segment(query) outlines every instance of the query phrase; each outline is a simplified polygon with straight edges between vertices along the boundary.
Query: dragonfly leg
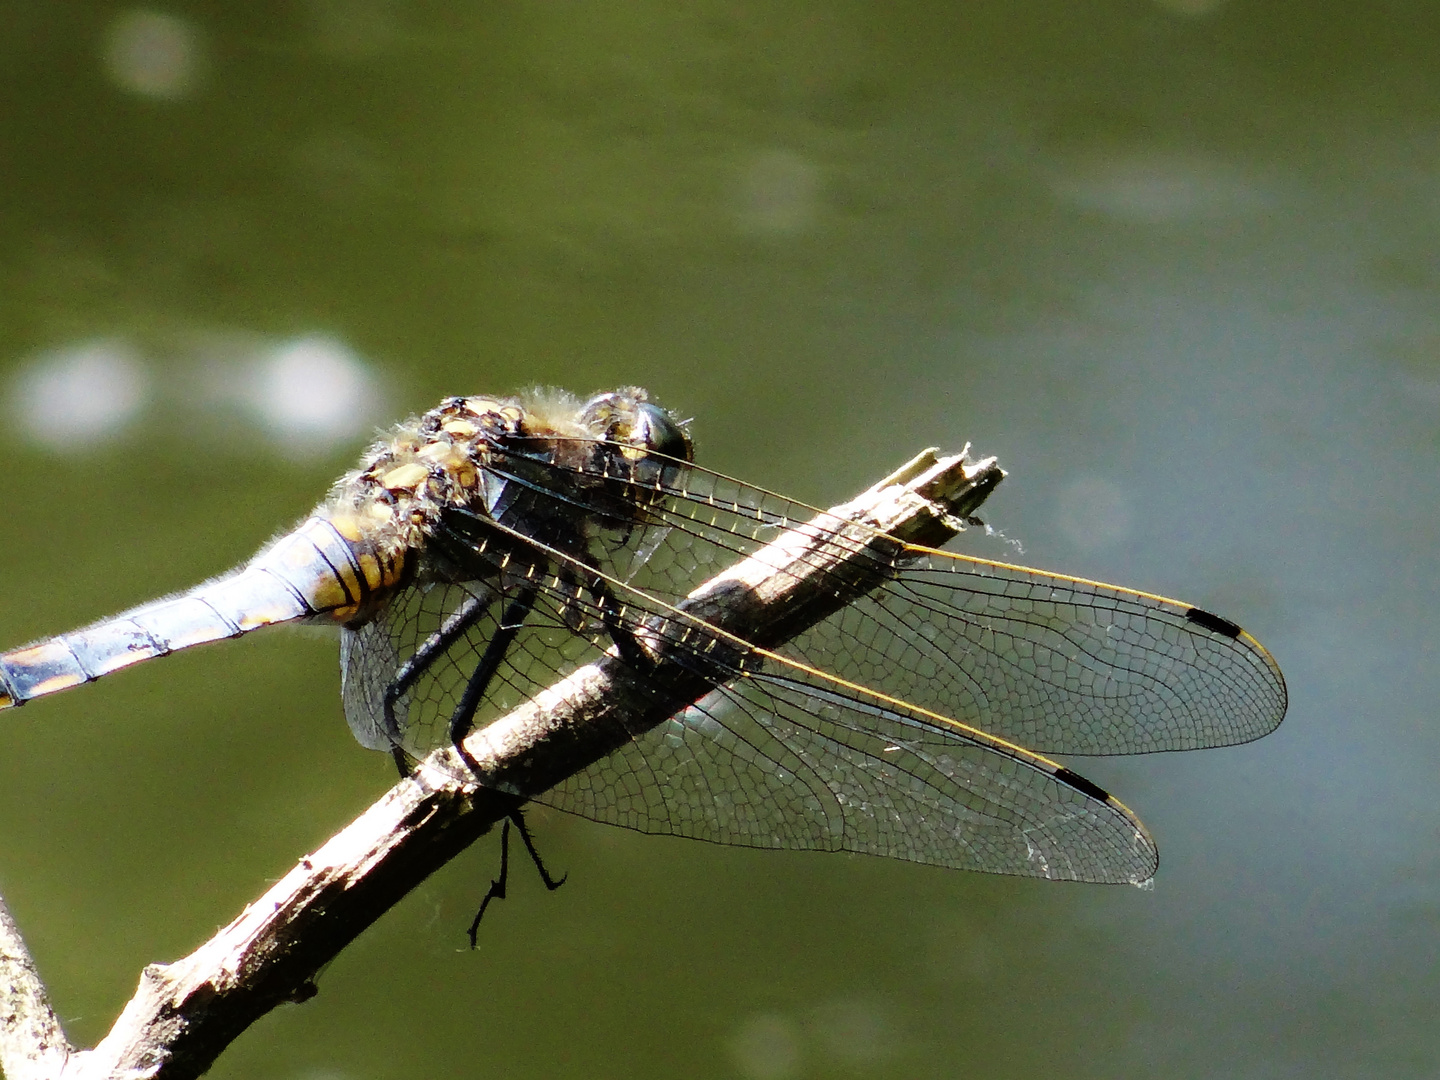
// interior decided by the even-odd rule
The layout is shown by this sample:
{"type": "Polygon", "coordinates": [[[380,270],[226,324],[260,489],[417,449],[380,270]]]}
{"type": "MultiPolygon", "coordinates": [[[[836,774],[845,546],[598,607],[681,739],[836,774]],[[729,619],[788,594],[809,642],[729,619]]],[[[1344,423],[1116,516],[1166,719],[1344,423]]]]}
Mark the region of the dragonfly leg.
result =
{"type": "Polygon", "coordinates": [[[523,811],[517,808],[511,815],[508,820],[513,821],[524,845],[548,891],[554,891],[564,884],[568,878],[568,873],[561,876],[558,880],[551,877],[546,868],[535,846],[523,816],[523,811]]]}
{"type": "Polygon", "coordinates": [[[568,873],[557,880],[551,877],[538,854],[523,817],[523,811],[518,807],[509,814],[504,823],[501,839],[501,865],[499,878],[493,880],[468,930],[468,936],[472,950],[477,947],[478,927],[489,904],[493,900],[506,898],[506,889],[508,878],[508,849],[510,828],[513,823],[547,890],[553,891],[563,885],[568,878],[568,873]]]}
{"type": "Polygon", "coordinates": [[[468,930],[468,936],[471,949],[474,950],[477,946],[478,927],[488,906],[492,900],[505,898],[508,878],[508,850],[511,819],[507,817],[503,826],[501,840],[501,863],[499,877],[493,880],[477,911],[468,930]]]}
{"type": "Polygon", "coordinates": [[[621,659],[632,668],[643,668],[650,664],[649,658],[641,647],[633,631],[622,622],[621,614],[622,608],[598,573],[589,586],[589,590],[600,610],[602,622],[621,659]]]}
{"type": "Polygon", "coordinates": [[[397,743],[392,746],[390,751],[400,777],[403,779],[409,776],[414,767],[411,757],[404,748],[397,743]]]}
{"type": "Polygon", "coordinates": [[[392,744],[392,754],[402,777],[409,774],[410,762],[401,744],[399,726],[395,714],[395,704],[448,648],[475,624],[488,608],[492,598],[484,596],[472,596],[453,613],[445,619],[440,628],[429,636],[400,667],[386,689],[383,700],[383,720],[385,732],[392,744]]]}
{"type": "Polygon", "coordinates": [[[489,641],[477,667],[471,675],[464,692],[451,718],[449,729],[450,742],[477,773],[478,767],[461,745],[463,740],[470,730],[474,715],[494,675],[534,606],[537,591],[532,585],[521,589],[506,606],[498,628],[489,641]]]}

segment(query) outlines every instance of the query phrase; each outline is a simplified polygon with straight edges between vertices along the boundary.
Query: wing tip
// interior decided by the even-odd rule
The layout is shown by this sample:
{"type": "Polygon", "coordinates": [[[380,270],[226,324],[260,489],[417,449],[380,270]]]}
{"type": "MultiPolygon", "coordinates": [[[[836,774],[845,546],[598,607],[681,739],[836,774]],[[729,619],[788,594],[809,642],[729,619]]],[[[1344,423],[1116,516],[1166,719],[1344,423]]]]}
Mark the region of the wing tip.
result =
{"type": "Polygon", "coordinates": [[[1085,796],[1102,804],[1111,811],[1120,814],[1133,832],[1129,845],[1129,868],[1117,864],[1092,878],[1082,876],[1079,880],[1092,880],[1099,883],[1128,884],[1145,891],[1152,890],[1159,863],[1159,851],[1153,839],[1143,825],[1127,807],[1098,785],[1064,766],[1058,766],[1053,773],[1054,779],[1085,796]]]}
{"type": "Polygon", "coordinates": [[[1239,625],[1229,620],[1200,608],[1191,607],[1186,610],[1185,615],[1187,621],[1212,632],[1233,640],[1238,640],[1244,632],[1239,625]]]}
{"type": "Polygon", "coordinates": [[[1242,743],[1254,741],[1271,733],[1279,727],[1288,710],[1288,687],[1283,673],[1271,654],[1259,641],[1234,622],[1200,608],[1190,607],[1184,612],[1187,622],[1229,640],[1236,641],[1260,656],[1273,678],[1273,705],[1265,713],[1263,720],[1238,741],[1242,743]]]}

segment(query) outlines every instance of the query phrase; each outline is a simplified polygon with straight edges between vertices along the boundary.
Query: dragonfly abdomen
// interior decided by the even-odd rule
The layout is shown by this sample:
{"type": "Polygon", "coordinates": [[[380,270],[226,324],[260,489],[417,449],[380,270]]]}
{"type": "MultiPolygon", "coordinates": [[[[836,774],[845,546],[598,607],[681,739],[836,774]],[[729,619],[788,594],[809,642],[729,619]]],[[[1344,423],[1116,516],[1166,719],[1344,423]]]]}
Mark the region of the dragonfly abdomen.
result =
{"type": "Polygon", "coordinates": [[[403,575],[405,549],[370,541],[348,516],[314,516],[266,547],[243,567],[181,594],[145,604],[85,628],[0,655],[0,708],[23,704],[30,699],[73,687],[139,662],[210,641],[236,637],[259,627],[307,619],[346,624],[362,621],[384,601],[403,575]]]}

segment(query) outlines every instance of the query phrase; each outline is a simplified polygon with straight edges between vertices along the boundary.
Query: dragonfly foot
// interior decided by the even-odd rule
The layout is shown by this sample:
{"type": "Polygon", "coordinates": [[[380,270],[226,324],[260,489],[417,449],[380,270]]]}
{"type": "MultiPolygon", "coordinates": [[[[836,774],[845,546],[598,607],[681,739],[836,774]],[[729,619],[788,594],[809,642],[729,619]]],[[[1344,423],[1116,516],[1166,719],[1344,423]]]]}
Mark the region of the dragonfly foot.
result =
{"type": "Polygon", "coordinates": [[[547,889],[553,891],[565,883],[568,878],[568,873],[557,879],[552,878],[541,859],[525,824],[522,811],[517,808],[505,819],[501,840],[501,864],[499,877],[492,882],[467,932],[471,950],[477,949],[478,929],[485,912],[492,900],[506,898],[506,888],[508,880],[508,850],[511,825],[515,826],[530,857],[547,889]]]}

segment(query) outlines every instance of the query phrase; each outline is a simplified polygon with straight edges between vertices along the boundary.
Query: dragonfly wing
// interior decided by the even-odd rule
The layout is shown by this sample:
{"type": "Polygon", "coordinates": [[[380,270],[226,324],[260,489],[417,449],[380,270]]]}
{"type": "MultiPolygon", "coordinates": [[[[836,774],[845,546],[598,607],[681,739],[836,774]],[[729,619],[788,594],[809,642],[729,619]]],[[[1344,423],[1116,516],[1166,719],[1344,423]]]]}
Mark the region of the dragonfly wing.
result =
{"type": "Polygon", "coordinates": [[[417,756],[437,744],[444,727],[440,717],[458,694],[493,628],[493,591],[481,582],[463,584],[415,586],[400,591],[376,617],[358,628],[343,630],[340,649],[342,697],[347,721],[358,742],[367,748],[387,751],[399,747],[417,756]],[[435,639],[471,600],[478,600],[486,609],[447,644],[435,639]],[[392,699],[387,717],[386,698],[409,663],[420,669],[413,681],[392,699]]]}
{"type": "Polygon", "coordinates": [[[383,707],[385,692],[400,666],[399,653],[389,627],[383,619],[374,619],[357,629],[344,628],[341,633],[340,652],[342,702],[347,723],[358,742],[368,749],[388,751],[401,743],[401,733],[406,725],[410,697],[406,693],[392,706],[396,724],[394,731],[387,730],[383,707]]]}
{"type": "Polygon", "coordinates": [[[827,682],[787,672],[744,675],[540,797],[539,801],[605,823],[733,845],[767,848],[851,851],[955,868],[1058,879],[1139,884],[1152,877],[1159,859],[1153,842],[1133,814],[1099,789],[1052,762],[938,724],[827,682]]]}
{"type": "MultiPolygon", "coordinates": [[[[552,516],[558,512],[581,514],[601,526],[589,543],[589,554],[603,573],[671,603],[680,600],[695,586],[776,537],[784,529],[811,519],[820,511],[716,473],[688,465],[677,477],[647,482],[615,480],[610,487],[575,483],[576,471],[558,465],[542,466],[527,460],[521,474],[501,455],[486,468],[508,484],[526,484],[525,496],[552,516]],[[547,484],[537,484],[527,476],[538,469],[554,478],[547,484]]],[[[523,520],[512,521],[513,526],[524,531],[523,520]]]]}
{"type": "MultiPolygon", "coordinates": [[[[893,579],[787,644],[784,654],[1045,753],[1124,754],[1230,745],[1255,740],[1278,727],[1287,709],[1286,686],[1276,662],[1259,642],[1229,621],[1184,603],[1129,589],[948,552],[912,548],[888,570],[893,579]]],[[[810,507],[694,467],[666,490],[653,515],[671,530],[664,546],[636,580],[659,595],[681,591],[667,585],[675,564],[709,570],[774,538],[777,532],[813,515],[810,507]]]]}
{"type": "MultiPolygon", "coordinates": [[[[1171,600],[1106,585],[911,546],[889,553],[876,547],[875,587],[772,654],[746,648],[746,662],[713,674],[715,688],[703,699],[541,797],[542,801],[602,822],[737,845],[855,851],[974,870],[1093,881],[1144,882],[1156,869],[1155,847],[1133,814],[1095,785],[1018,744],[1064,753],[1133,753],[1223,745],[1255,739],[1276,727],[1286,710],[1283,678],[1263,647],[1228,621],[1171,600]]],[[[621,607],[620,620],[638,630],[679,618],[693,585],[815,514],[809,507],[698,470],[672,484],[623,486],[644,514],[614,514],[615,551],[591,553],[621,607]],[[643,543],[627,520],[652,530],[643,543]]],[[[606,532],[606,498],[573,484],[565,500],[580,500],[606,532]]],[[[552,550],[546,556],[585,579],[574,557],[552,550]]],[[[834,595],[854,596],[853,584],[837,576],[834,595]]],[[[828,574],[829,555],[818,548],[813,570],[828,574]]],[[[719,662],[697,647],[692,669],[719,662]]]]}
{"type": "MultiPolygon", "coordinates": [[[[487,582],[469,581],[461,583],[414,586],[401,590],[374,620],[354,630],[344,630],[341,644],[342,696],[347,720],[358,741],[367,748],[389,750],[397,746],[418,758],[446,741],[450,718],[498,625],[507,601],[522,583],[512,582],[504,589],[487,582]],[[413,679],[393,700],[387,721],[385,702],[386,694],[411,667],[416,669],[413,679]]],[[[536,602],[491,681],[473,725],[479,728],[600,653],[594,627],[576,627],[569,592],[553,586],[540,589],[536,602]]]]}
{"type": "Polygon", "coordinates": [[[891,581],[795,639],[784,653],[1046,754],[1127,754],[1231,745],[1257,739],[1277,727],[1286,711],[1286,688],[1277,664],[1255,639],[1227,621],[1180,602],[1104,584],[942,552],[930,552],[907,562],[891,581]]]}
{"type": "MultiPolygon", "coordinates": [[[[1227,620],[1177,601],[1124,588],[947,552],[910,548],[884,571],[891,579],[783,647],[783,654],[1045,753],[1124,754],[1233,745],[1262,737],[1280,724],[1288,705],[1284,680],[1273,658],[1254,638],[1227,620]]],[[[654,596],[676,601],[698,580],[711,575],[819,511],[726,477],[693,467],[651,502],[651,517],[667,532],[629,581],[654,596]]]]}

